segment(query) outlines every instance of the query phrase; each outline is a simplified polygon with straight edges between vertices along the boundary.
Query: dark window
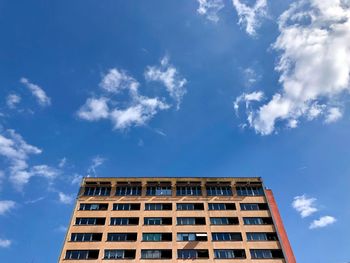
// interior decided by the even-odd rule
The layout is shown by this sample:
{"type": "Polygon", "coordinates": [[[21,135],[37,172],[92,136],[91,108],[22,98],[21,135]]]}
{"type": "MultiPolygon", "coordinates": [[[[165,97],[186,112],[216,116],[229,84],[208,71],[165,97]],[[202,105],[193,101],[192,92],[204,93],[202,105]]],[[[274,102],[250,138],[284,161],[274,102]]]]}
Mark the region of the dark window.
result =
{"type": "Polygon", "coordinates": [[[137,239],[137,233],[108,233],[107,237],[107,241],[121,242],[122,241],[136,241],[137,239]]]}
{"type": "Polygon", "coordinates": [[[245,250],[241,249],[215,249],[214,252],[214,257],[217,259],[231,259],[236,258],[245,259],[246,257],[245,250]]]}
{"type": "Polygon", "coordinates": [[[203,217],[177,217],[177,225],[205,225],[205,218],[203,217]]]}
{"type": "Polygon", "coordinates": [[[135,217],[125,218],[116,217],[112,217],[110,221],[110,224],[113,225],[138,225],[139,223],[139,218],[135,217]]]}
{"type": "Polygon", "coordinates": [[[72,233],[71,236],[71,242],[88,242],[101,241],[102,239],[102,233],[72,233]]]}
{"type": "Polygon", "coordinates": [[[236,207],[234,203],[209,203],[208,206],[209,210],[236,210],[236,207]]]}
{"type": "Polygon", "coordinates": [[[212,240],[215,241],[242,241],[242,237],[241,233],[237,233],[233,232],[229,233],[230,232],[225,232],[223,233],[212,233],[212,240]]]}
{"type": "Polygon", "coordinates": [[[188,249],[179,249],[177,250],[178,258],[181,259],[192,259],[209,258],[209,254],[208,250],[204,250],[188,249]]]}
{"type": "Polygon", "coordinates": [[[146,195],[149,196],[172,196],[171,185],[168,186],[147,186],[146,195]]]}
{"type": "Polygon", "coordinates": [[[105,218],[101,218],[97,217],[98,218],[76,218],[76,220],[75,224],[78,225],[104,225],[105,223],[106,218],[105,220],[105,218]]]}
{"type": "Polygon", "coordinates": [[[72,259],[75,260],[79,260],[94,259],[98,259],[99,254],[99,250],[67,250],[65,259],[68,260],[72,259]]]}
{"type": "Polygon", "coordinates": [[[245,225],[268,225],[273,224],[272,218],[268,217],[244,217],[243,220],[245,225]]]}
{"type": "Polygon", "coordinates": [[[125,185],[123,186],[117,186],[116,191],[116,196],[141,196],[142,187],[140,185],[136,186],[131,186],[125,185]]]}
{"type": "Polygon", "coordinates": [[[104,253],[104,259],[135,259],[136,250],[105,250],[104,253]]]}
{"type": "Polygon", "coordinates": [[[146,203],[145,206],[145,210],[172,210],[172,204],[170,203],[146,203]]]}
{"type": "Polygon", "coordinates": [[[210,196],[232,196],[232,190],[231,186],[226,185],[224,186],[216,185],[218,186],[206,186],[207,195],[210,196]]]}
{"type": "Polygon", "coordinates": [[[239,223],[239,221],[237,217],[211,217],[210,219],[210,223],[213,225],[238,225],[239,223]]]}
{"type": "Polygon", "coordinates": [[[242,203],[240,204],[241,210],[268,210],[268,205],[265,203],[242,203]]]}
{"type": "Polygon", "coordinates": [[[171,225],[172,223],[172,218],[170,217],[163,217],[155,218],[145,217],[144,220],[144,224],[147,225],[171,225]]]}
{"type": "Polygon", "coordinates": [[[206,241],[208,240],[207,235],[207,233],[178,233],[177,236],[177,241],[206,241]]]}
{"type": "Polygon", "coordinates": [[[153,242],[168,241],[172,241],[172,233],[143,233],[143,237],[142,240],[144,241],[153,242]]]}
{"type": "Polygon", "coordinates": [[[177,186],[176,189],[176,195],[179,196],[200,196],[202,195],[201,186],[199,185],[197,186],[186,185],[182,186],[177,186]]]}
{"type": "Polygon", "coordinates": [[[130,203],[132,204],[124,203],[120,203],[118,204],[113,204],[113,210],[140,210],[140,204],[138,203],[130,203]]]}
{"type": "Polygon", "coordinates": [[[260,186],[238,186],[236,187],[237,195],[240,196],[260,196],[264,195],[264,192],[262,187],[260,186]]]}
{"type": "Polygon", "coordinates": [[[108,196],[110,195],[111,187],[85,187],[84,196],[108,196]]]}
{"type": "Polygon", "coordinates": [[[164,250],[141,250],[141,258],[144,259],[171,259],[172,257],[172,251],[171,249],[168,249],[164,250]]]}
{"type": "Polygon", "coordinates": [[[80,206],[79,210],[107,210],[108,208],[108,204],[100,203],[93,204],[87,203],[81,203],[80,206]]]}
{"type": "Polygon", "coordinates": [[[250,250],[251,258],[254,259],[270,259],[277,258],[279,259],[284,258],[282,250],[278,249],[252,249],[250,250]]]}
{"type": "Polygon", "coordinates": [[[204,210],[204,204],[202,203],[178,203],[177,206],[177,210],[204,210]]]}
{"type": "Polygon", "coordinates": [[[248,242],[249,241],[277,241],[278,239],[277,234],[272,232],[273,233],[271,233],[253,232],[251,233],[246,233],[248,242]]]}

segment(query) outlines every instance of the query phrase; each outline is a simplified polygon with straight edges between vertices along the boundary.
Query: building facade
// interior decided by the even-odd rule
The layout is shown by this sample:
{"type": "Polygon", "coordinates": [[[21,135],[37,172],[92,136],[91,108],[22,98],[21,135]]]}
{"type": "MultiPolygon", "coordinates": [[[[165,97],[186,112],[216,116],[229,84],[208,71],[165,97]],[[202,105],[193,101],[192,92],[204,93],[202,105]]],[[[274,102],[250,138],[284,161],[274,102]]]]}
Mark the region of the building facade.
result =
{"type": "Polygon", "coordinates": [[[148,263],[171,262],[217,262],[224,263],[233,262],[296,263],[295,259],[275,201],[271,191],[264,188],[261,178],[256,177],[252,178],[160,178],[84,178],[81,186],[62,250],[59,261],[72,263],[79,262],[140,262],[148,263]]]}

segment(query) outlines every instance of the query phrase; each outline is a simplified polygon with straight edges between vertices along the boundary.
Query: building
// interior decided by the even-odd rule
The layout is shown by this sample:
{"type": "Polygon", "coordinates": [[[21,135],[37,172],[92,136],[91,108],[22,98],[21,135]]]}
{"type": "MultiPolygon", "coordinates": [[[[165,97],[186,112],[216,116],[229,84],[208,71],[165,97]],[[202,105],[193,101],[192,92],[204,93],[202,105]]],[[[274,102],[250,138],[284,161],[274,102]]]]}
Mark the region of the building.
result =
{"type": "Polygon", "coordinates": [[[271,190],[265,189],[261,178],[183,178],[164,178],[84,178],[79,193],[60,257],[59,262],[106,262],[106,261],[155,263],[164,262],[215,262],[226,263],[230,262],[279,263],[283,262],[292,263],[296,262],[271,190]]]}

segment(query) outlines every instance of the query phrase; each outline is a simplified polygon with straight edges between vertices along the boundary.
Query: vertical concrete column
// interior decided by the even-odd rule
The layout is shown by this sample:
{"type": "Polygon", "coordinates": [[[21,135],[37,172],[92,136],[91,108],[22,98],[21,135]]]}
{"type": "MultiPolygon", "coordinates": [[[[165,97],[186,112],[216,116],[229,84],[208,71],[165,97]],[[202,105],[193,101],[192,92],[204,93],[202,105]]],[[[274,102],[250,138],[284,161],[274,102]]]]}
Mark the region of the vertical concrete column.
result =
{"type": "Polygon", "coordinates": [[[285,229],[278,209],[277,204],[273,195],[273,192],[270,190],[265,190],[266,197],[268,204],[269,205],[271,214],[275,224],[276,230],[278,234],[279,240],[282,246],[283,252],[287,263],[296,263],[296,260],[293,252],[285,229]]]}

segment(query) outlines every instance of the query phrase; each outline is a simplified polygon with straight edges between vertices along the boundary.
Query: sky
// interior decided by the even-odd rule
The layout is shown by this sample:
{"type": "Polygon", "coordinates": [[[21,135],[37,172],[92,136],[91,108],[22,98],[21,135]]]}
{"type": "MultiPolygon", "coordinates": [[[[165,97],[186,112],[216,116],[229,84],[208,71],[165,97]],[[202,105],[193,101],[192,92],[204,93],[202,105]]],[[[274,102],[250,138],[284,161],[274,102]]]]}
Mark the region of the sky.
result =
{"type": "Polygon", "coordinates": [[[292,1],[250,0],[152,0],[146,1],[96,0],[56,1],[34,0],[30,1],[0,0],[0,262],[37,263],[57,262],[82,177],[173,176],[260,176],[275,196],[298,263],[349,263],[350,208],[349,199],[350,116],[348,108],[350,85],[350,2],[346,0],[302,0],[292,1]]]}

